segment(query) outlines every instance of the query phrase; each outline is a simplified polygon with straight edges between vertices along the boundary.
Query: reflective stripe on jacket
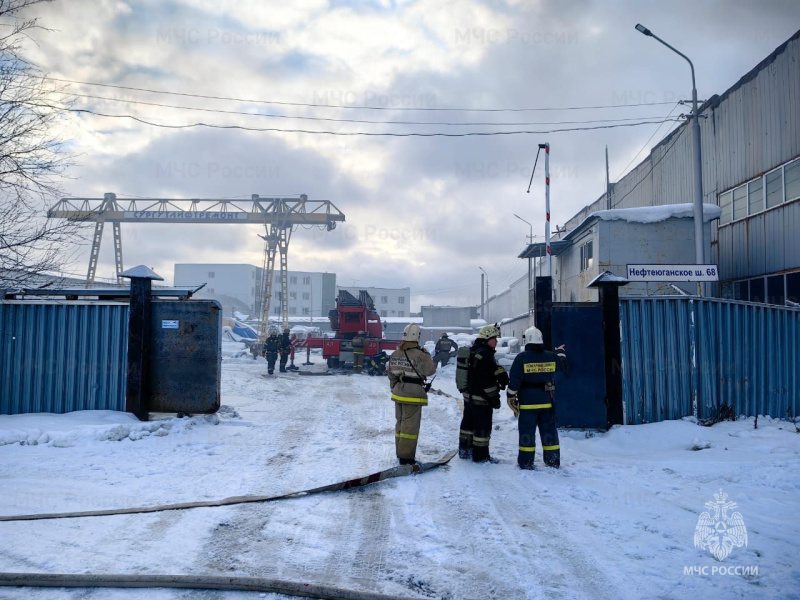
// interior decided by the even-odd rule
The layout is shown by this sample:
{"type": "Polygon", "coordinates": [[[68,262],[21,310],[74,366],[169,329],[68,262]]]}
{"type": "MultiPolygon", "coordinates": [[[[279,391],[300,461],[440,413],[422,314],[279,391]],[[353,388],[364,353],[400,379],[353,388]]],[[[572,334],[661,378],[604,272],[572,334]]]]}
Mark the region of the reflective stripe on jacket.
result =
{"type": "Polygon", "coordinates": [[[427,394],[423,385],[420,381],[420,377],[424,378],[434,374],[436,370],[436,366],[430,354],[415,342],[404,342],[392,354],[389,360],[389,379],[393,401],[401,403],[423,405],[427,405],[427,394]]]}

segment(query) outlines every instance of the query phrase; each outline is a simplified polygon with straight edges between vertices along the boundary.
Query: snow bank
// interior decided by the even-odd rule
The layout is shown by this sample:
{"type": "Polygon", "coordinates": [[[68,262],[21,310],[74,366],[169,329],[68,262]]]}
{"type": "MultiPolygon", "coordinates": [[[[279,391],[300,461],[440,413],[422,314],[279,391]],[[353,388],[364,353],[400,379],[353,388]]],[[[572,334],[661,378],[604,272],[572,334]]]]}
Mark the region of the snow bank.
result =
{"type": "Polygon", "coordinates": [[[15,444],[34,446],[45,445],[52,447],[70,447],[90,442],[120,441],[124,440],[137,441],[150,436],[162,437],[174,433],[182,433],[199,425],[217,425],[220,418],[216,415],[207,415],[182,419],[174,418],[145,422],[141,422],[131,414],[113,411],[77,411],[71,413],[61,414],[45,413],[39,414],[5,415],[0,416],[0,446],[15,444]]]}

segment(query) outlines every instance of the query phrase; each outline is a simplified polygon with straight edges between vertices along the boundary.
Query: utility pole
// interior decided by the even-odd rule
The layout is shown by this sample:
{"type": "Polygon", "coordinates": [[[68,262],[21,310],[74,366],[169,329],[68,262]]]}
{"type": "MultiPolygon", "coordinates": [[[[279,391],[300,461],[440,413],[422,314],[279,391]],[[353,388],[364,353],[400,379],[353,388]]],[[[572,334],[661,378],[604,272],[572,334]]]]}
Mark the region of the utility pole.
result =
{"type": "Polygon", "coordinates": [[[485,274],[481,273],[481,319],[485,319],[484,294],[484,275],[485,274]]]}
{"type": "Polygon", "coordinates": [[[611,196],[611,187],[610,180],[609,165],[608,148],[606,145],[605,150],[606,176],[606,209],[612,209],[611,196]]]}
{"type": "Polygon", "coordinates": [[[550,206],[550,171],[549,167],[550,147],[549,143],[539,144],[539,147],[545,149],[545,173],[546,195],[546,220],[545,227],[546,247],[548,270],[548,275],[551,280],[551,295],[552,293],[552,282],[553,278],[551,245],[550,236],[550,223],[551,219],[550,206]]]}

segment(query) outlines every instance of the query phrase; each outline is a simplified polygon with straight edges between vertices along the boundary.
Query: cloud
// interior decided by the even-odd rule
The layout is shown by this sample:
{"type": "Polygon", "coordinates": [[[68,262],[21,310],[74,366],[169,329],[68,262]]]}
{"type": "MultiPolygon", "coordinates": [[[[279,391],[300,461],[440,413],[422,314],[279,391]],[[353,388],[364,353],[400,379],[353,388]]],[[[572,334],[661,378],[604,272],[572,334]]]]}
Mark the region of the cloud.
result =
{"type": "MultiPolygon", "coordinates": [[[[628,1],[553,3],[533,1],[284,2],[189,0],[126,2],[76,0],[35,7],[44,24],[57,30],[40,32],[28,51],[31,59],[58,77],[217,96],[350,106],[367,105],[391,110],[357,110],[201,99],[74,85],[70,90],[96,96],[292,116],[450,122],[526,122],[513,129],[547,130],[571,125],[552,122],[664,116],[691,91],[688,66],[681,58],[632,29],[636,22],[644,23],[695,60],[700,96],[721,93],[794,32],[800,11],[796,2],[678,2],[669,5],[628,1]],[[556,107],[627,104],[664,101],[670,104],[633,108],[490,113],[404,110],[458,107],[556,107]]],[[[70,195],[101,197],[103,192],[170,197],[215,197],[308,194],[311,199],[331,199],[348,217],[334,232],[301,229],[292,234],[289,268],[336,272],[340,280],[365,285],[411,287],[414,302],[470,303],[480,298],[478,265],[489,271],[492,294],[528,271],[526,262],[516,258],[530,230],[514,213],[533,223],[534,235],[544,231],[543,156],[539,162],[531,194],[525,193],[539,142],[551,142],[552,215],[559,224],[604,193],[605,181],[604,147],[609,146],[612,179],[620,174],[641,149],[640,161],[674,124],[664,125],[647,146],[656,125],[585,132],[475,138],[368,138],[153,128],[133,121],[82,115],[65,120],[62,134],[71,139],[81,162],[65,185],[70,195]]],[[[253,227],[123,226],[125,264],[146,263],[170,278],[174,262],[261,262],[264,251],[253,227]]],[[[78,106],[173,124],[197,122],[343,131],[449,131],[510,129],[506,126],[410,125],[324,122],[203,113],[79,97],[78,106]]],[[[99,269],[108,275],[114,268],[108,242],[99,269]]],[[[86,249],[74,270],[85,271],[86,249]]]]}

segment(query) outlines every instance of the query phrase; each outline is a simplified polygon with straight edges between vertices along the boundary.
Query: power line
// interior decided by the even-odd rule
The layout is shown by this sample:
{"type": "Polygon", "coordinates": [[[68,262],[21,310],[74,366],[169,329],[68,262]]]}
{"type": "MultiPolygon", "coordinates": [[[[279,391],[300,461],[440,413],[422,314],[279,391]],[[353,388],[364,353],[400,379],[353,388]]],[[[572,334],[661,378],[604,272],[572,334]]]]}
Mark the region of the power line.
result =
{"type": "Polygon", "coordinates": [[[612,208],[616,207],[621,202],[641,185],[653,171],[656,166],[665,158],[671,149],[682,136],[685,130],[685,129],[678,133],[670,144],[668,148],[666,148],[663,154],[656,162],[651,165],[650,169],[631,189],[615,202],[611,207],[612,208]]]}
{"type": "MultiPolygon", "coordinates": [[[[631,160],[622,170],[615,179],[615,181],[619,180],[622,176],[638,157],[641,153],[655,136],[664,124],[662,121],[648,139],[634,156],[631,160]]],[[[678,101],[670,111],[665,118],[669,118],[675,110],[675,109],[682,104],[678,101]]]]}
{"type": "Polygon", "coordinates": [[[452,122],[418,121],[378,120],[350,119],[343,119],[307,116],[298,116],[219,109],[215,109],[150,102],[68,92],[54,91],[53,93],[70,96],[131,104],[201,112],[261,117],[267,118],[290,119],[347,123],[410,125],[468,126],[514,126],[604,123],[630,122],[644,120],[661,119],[661,116],[653,116],[630,118],[608,119],[594,119],[574,121],[518,122],[452,122]]]}
{"type": "MultiPolygon", "coordinates": [[[[202,127],[216,129],[224,129],[258,132],[297,133],[344,136],[395,137],[461,137],[482,136],[548,134],[564,132],[597,130],[621,127],[631,127],[650,124],[655,124],[661,121],[649,121],[580,127],[576,127],[545,130],[528,130],[455,133],[441,132],[408,132],[404,133],[386,132],[345,132],[339,131],[269,128],[260,128],[237,125],[220,125],[201,122],[178,125],[158,123],[146,120],[136,116],[124,114],[120,115],[102,113],[86,109],[64,108],[64,112],[84,113],[107,118],[127,118],[147,125],[169,129],[186,129],[202,127]]],[[[53,108],[57,107],[25,103],[34,106],[39,106],[53,108]]]]}
{"type": "Polygon", "coordinates": [[[342,105],[319,103],[304,103],[273,100],[251,99],[188,93],[175,92],[128,86],[124,86],[44,76],[36,76],[46,80],[99,87],[185,97],[253,103],[322,108],[377,110],[412,111],[444,111],[467,112],[521,112],[578,110],[611,109],[630,107],[665,105],[673,104],[669,102],[637,103],[610,105],[521,108],[478,108],[456,107],[379,107],[364,105],[342,105]]]}

